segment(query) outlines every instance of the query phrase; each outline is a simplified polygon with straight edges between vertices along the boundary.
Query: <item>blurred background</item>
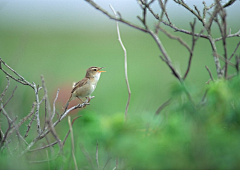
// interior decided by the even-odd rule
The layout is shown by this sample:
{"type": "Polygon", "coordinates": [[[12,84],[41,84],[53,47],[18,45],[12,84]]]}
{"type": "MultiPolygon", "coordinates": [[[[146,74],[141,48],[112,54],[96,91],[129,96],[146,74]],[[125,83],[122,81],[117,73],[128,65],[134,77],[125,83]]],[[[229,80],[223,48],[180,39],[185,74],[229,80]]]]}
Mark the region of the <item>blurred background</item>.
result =
{"type": "MultiPolygon", "coordinates": [[[[117,37],[115,21],[110,19],[83,0],[20,0],[0,0],[0,57],[27,80],[41,85],[40,75],[44,76],[50,99],[51,106],[58,88],[60,91],[56,105],[59,113],[63,112],[61,108],[70,96],[72,84],[82,79],[85,75],[86,69],[92,66],[105,67],[106,73],[102,73],[101,78],[96,89],[93,94],[95,98],[91,101],[91,105],[82,110],[78,110],[74,115],[84,115],[88,114],[109,116],[119,113],[123,115],[125,110],[128,94],[124,74],[124,54],[117,37]]],[[[163,61],[159,58],[160,52],[153,39],[147,34],[133,29],[121,23],[119,24],[122,40],[127,50],[128,60],[128,76],[132,94],[129,109],[129,116],[143,114],[148,117],[154,115],[159,106],[170,97],[172,86],[179,84],[163,61]]],[[[211,49],[207,40],[198,39],[195,49],[191,69],[186,81],[187,86],[198,103],[201,99],[207,86],[206,83],[209,79],[209,75],[205,68],[205,64],[209,67],[216,79],[216,71],[211,49]],[[197,89],[197,93],[193,92],[197,89]]],[[[18,114],[20,118],[25,116],[29,111],[34,100],[34,93],[32,89],[12,81],[7,94],[9,96],[16,85],[18,86],[13,98],[6,108],[11,115],[18,114]]],[[[123,18],[140,26],[140,22],[136,16],[141,16],[141,9],[137,1],[121,0],[95,0],[95,2],[112,14],[109,4],[113,6],[115,10],[120,12],[123,18]]],[[[189,55],[187,50],[176,41],[168,38],[160,31],[159,36],[162,42],[178,71],[183,75],[186,69],[189,55]]],[[[170,0],[166,10],[171,20],[177,27],[190,30],[189,22],[194,21],[191,13],[170,0]]],[[[240,2],[238,1],[227,9],[228,26],[234,34],[240,29],[239,13],[240,2]]],[[[226,43],[230,55],[234,50],[239,38],[233,38],[226,43]]],[[[201,0],[190,1],[186,0],[190,7],[196,6],[202,10],[203,5],[201,0]]],[[[7,83],[4,73],[0,72],[0,89],[2,92],[7,83]]],[[[148,24],[152,28],[158,23],[148,14],[148,24]]],[[[177,33],[173,33],[183,38],[190,45],[192,37],[177,33]]],[[[160,13],[159,5],[156,1],[153,5],[154,12],[160,13]]],[[[222,44],[219,40],[217,44],[219,53],[223,55],[222,44]]],[[[212,32],[215,38],[220,36],[219,29],[212,32]]],[[[197,23],[197,31],[201,31],[201,24],[197,23]]],[[[212,4],[208,0],[207,5],[212,4]]],[[[169,28],[163,27],[172,32],[169,28]]],[[[59,133],[63,130],[58,129],[59,133]]],[[[40,95],[43,96],[43,90],[40,95]]]]}
{"type": "MultiPolygon", "coordinates": [[[[96,97],[88,108],[101,114],[110,114],[124,111],[128,95],[124,75],[124,56],[123,51],[117,39],[116,27],[116,23],[91,6],[86,2],[82,0],[54,0],[50,1],[44,0],[27,1],[9,0],[5,0],[0,2],[0,48],[1,58],[22,75],[29,81],[40,83],[40,76],[44,75],[50,96],[52,101],[58,88],[60,88],[60,97],[57,104],[62,105],[68,98],[73,83],[82,79],[85,75],[86,69],[92,66],[106,67],[107,72],[102,75],[97,88],[93,95],[96,97]]],[[[167,66],[163,63],[159,57],[160,53],[153,39],[145,33],[141,32],[120,23],[120,29],[123,42],[127,50],[128,58],[128,70],[130,86],[132,91],[132,98],[129,112],[133,113],[151,111],[156,111],[160,104],[168,98],[169,88],[176,79],[172,76],[170,71],[167,66]]],[[[198,40],[194,56],[191,71],[188,78],[196,88],[203,86],[208,79],[208,74],[204,67],[207,64],[215,76],[214,63],[210,47],[206,40],[198,40]]],[[[109,3],[126,19],[141,26],[136,16],[141,16],[141,11],[139,6],[136,1],[118,1],[96,0],[96,2],[110,13],[112,13],[109,7],[109,3]]],[[[178,42],[168,39],[162,32],[159,35],[177,70],[182,74],[185,72],[189,54],[178,42]]],[[[176,26],[190,30],[189,22],[193,21],[192,14],[173,2],[169,1],[167,8],[170,19],[176,26]]],[[[240,17],[240,13],[238,11],[239,1],[231,7],[227,8],[229,26],[234,34],[239,28],[240,23],[234,20],[240,17]]],[[[19,85],[15,95],[19,96],[26,95],[32,90],[19,85]]],[[[148,14],[148,22],[152,29],[157,22],[148,14]]],[[[231,40],[228,45],[230,49],[229,52],[233,52],[235,41],[231,40]]],[[[194,3],[199,9],[203,8],[202,1],[194,1],[194,3]]],[[[153,8],[156,12],[160,12],[157,1],[153,4],[153,8]]],[[[180,34],[176,34],[186,39],[184,40],[190,43],[191,37],[180,34]]],[[[1,79],[1,87],[5,87],[4,75],[0,73],[1,79]]],[[[191,6],[193,6],[193,1],[185,1],[191,6]]],[[[216,30],[215,37],[219,36],[218,30],[216,30]]],[[[12,81],[12,89],[15,82],[12,81]]],[[[211,1],[206,3],[210,5],[211,1]]],[[[221,45],[221,41],[217,45],[221,45]]]]}

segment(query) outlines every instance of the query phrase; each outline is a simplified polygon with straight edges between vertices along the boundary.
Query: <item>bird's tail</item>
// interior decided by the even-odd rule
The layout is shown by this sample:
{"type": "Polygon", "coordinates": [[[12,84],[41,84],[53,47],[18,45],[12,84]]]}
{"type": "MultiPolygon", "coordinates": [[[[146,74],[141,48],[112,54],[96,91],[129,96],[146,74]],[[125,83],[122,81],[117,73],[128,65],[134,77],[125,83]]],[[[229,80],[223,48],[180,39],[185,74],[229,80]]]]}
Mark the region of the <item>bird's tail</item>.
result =
{"type": "Polygon", "coordinates": [[[66,103],[63,108],[65,113],[65,111],[66,111],[71,100],[73,100],[73,98],[72,93],[71,95],[66,103]]]}

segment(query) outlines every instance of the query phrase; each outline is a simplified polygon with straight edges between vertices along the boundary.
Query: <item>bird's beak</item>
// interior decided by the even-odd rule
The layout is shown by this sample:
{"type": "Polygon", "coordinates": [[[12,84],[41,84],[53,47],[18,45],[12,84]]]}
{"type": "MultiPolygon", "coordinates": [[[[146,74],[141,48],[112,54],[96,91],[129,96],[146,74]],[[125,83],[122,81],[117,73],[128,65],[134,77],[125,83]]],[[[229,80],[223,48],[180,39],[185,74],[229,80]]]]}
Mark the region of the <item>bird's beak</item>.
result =
{"type": "Polygon", "coordinates": [[[105,71],[99,71],[99,70],[104,68],[106,67],[102,67],[96,72],[102,73],[100,72],[107,72],[105,71]]]}

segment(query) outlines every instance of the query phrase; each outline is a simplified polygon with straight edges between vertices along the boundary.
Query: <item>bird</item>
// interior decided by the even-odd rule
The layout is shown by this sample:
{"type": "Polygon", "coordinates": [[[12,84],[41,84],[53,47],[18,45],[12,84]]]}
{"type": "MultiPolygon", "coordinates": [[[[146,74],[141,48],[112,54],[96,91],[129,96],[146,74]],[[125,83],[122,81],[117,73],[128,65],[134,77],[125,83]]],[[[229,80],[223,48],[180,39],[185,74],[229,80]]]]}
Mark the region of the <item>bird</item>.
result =
{"type": "Polygon", "coordinates": [[[83,99],[87,99],[89,103],[90,99],[90,96],[94,91],[100,78],[102,72],[107,72],[105,71],[100,71],[105,67],[91,67],[86,70],[86,74],[84,78],[76,83],[74,83],[73,88],[71,92],[71,94],[68,100],[65,105],[65,111],[66,111],[70,101],[76,98],[77,98],[82,102],[80,103],[84,103],[83,99]]]}

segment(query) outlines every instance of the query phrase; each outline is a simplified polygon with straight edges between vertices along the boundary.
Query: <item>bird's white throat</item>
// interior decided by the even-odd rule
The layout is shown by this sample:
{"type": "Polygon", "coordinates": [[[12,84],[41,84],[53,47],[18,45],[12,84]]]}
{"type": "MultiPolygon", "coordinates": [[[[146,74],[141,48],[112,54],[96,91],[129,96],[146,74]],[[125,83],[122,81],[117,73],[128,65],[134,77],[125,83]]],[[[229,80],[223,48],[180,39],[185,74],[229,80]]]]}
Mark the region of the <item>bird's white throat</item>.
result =
{"type": "Polygon", "coordinates": [[[101,73],[98,72],[94,77],[96,83],[99,81],[101,73]]]}

